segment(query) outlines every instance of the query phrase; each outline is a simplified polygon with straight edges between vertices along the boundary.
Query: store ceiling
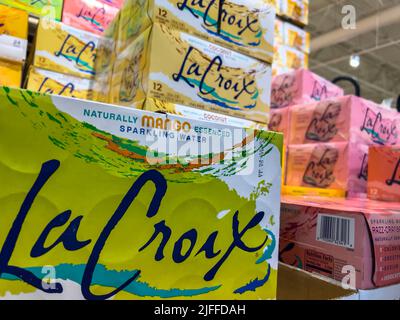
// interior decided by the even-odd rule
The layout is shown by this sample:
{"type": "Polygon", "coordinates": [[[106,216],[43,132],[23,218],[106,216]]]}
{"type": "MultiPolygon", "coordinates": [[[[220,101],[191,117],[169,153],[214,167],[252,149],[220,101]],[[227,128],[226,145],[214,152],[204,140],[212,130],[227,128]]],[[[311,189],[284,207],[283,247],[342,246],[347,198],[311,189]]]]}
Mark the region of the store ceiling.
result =
{"type": "MultiPolygon", "coordinates": [[[[310,62],[310,68],[317,73],[331,80],[338,76],[351,76],[359,80],[362,96],[380,103],[385,99],[394,98],[393,106],[400,93],[400,16],[385,27],[380,22],[385,20],[389,14],[381,15],[385,10],[390,9],[386,12],[392,12],[396,9],[400,9],[400,0],[355,0],[351,1],[337,0],[310,0],[310,23],[308,29],[311,33],[312,45],[321,44],[321,36],[330,35],[328,39],[332,39],[332,44],[316,50],[312,50],[310,62]],[[380,18],[372,18],[373,25],[368,32],[363,32],[356,37],[343,41],[342,17],[342,7],[349,4],[353,5],[356,13],[356,31],[360,32],[363,19],[373,17],[380,13],[380,18]],[[349,65],[350,54],[361,52],[361,64],[356,70],[349,65]]],[[[345,83],[341,83],[347,93],[351,93],[355,90],[345,83]]],[[[344,32],[353,32],[348,30],[344,32]]]]}

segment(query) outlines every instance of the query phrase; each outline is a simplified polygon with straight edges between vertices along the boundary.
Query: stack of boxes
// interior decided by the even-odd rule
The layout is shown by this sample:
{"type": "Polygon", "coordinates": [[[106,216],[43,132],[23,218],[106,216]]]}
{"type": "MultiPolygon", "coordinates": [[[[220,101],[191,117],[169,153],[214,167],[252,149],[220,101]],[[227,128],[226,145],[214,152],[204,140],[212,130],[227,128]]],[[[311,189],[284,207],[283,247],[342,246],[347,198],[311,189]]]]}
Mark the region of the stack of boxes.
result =
{"type": "Polygon", "coordinates": [[[30,67],[27,79],[26,88],[30,90],[85,99],[92,99],[91,88],[91,83],[95,74],[94,65],[99,37],[93,34],[67,26],[61,22],[41,20],[37,30],[34,49],[30,60],[34,64],[30,67]]]}
{"type": "Polygon", "coordinates": [[[0,80],[0,85],[15,87],[20,87],[23,67],[27,55],[28,35],[28,14],[23,11],[5,6],[0,5],[0,71],[1,75],[0,80]]]}
{"type": "Polygon", "coordinates": [[[166,112],[164,105],[168,104],[168,110],[180,108],[184,106],[243,119],[267,125],[269,118],[270,90],[271,82],[271,65],[273,58],[273,48],[275,9],[265,1],[215,1],[207,4],[172,0],[160,0],[136,1],[128,0],[111,26],[106,32],[107,36],[100,46],[109,53],[107,61],[97,61],[96,68],[97,75],[93,90],[95,94],[109,84],[109,97],[102,97],[104,101],[120,105],[166,112]]]}
{"type": "Polygon", "coordinates": [[[271,104],[272,107],[270,129],[284,133],[287,152],[285,188],[286,192],[294,194],[342,195],[366,197],[367,190],[368,164],[368,147],[375,145],[385,145],[392,146],[400,143],[400,119],[397,113],[393,110],[386,109],[370,101],[354,96],[343,96],[343,91],[333,84],[306,70],[299,70],[273,77],[271,104]]]}
{"type": "Polygon", "coordinates": [[[294,69],[308,68],[308,60],[310,52],[310,34],[303,29],[308,23],[308,1],[278,0],[276,3],[278,18],[276,19],[275,30],[275,45],[274,52],[273,75],[276,75],[288,72],[294,69]]]}

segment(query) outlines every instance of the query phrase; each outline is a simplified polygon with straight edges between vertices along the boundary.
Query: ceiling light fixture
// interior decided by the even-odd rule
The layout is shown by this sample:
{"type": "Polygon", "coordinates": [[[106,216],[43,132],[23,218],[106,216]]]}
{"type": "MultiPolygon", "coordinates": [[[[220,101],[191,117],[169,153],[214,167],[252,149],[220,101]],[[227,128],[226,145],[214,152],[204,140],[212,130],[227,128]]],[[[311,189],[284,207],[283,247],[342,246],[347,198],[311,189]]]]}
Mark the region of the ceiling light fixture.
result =
{"type": "Polygon", "coordinates": [[[356,69],[357,68],[361,65],[360,64],[361,59],[359,55],[354,54],[350,56],[350,60],[349,63],[351,67],[356,69]]]}

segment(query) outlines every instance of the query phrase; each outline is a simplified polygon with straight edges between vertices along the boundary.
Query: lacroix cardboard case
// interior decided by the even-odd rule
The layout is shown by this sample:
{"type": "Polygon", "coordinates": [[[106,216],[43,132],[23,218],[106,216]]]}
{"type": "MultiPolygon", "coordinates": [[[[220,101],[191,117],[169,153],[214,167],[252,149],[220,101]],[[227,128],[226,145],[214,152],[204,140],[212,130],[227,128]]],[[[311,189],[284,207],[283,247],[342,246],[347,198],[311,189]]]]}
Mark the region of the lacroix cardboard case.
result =
{"type": "Polygon", "coordinates": [[[284,44],[284,22],[281,20],[277,18],[276,20],[275,18],[274,31],[274,44],[275,48],[278,44],[284,44]]]}
{"type": "Polygon", "coordinates": [[[270,114],[270,121],[268,125],[269,129],[272,131],[279,132],[283,133],[284,137],[284,143],[286,147],[289,141],[290,127],[290,119],[289,108],[282,108],[280,109],[271,109],[270,114]]]}
{"type": "Polygon", "coordinates": [[[288,151],[286,184],[289,186],[295,186],[311,188],[341,190],[350,195],[366,194],[366,183],[368,146],[364,144],[350,143],[321,143],[319,144],[289,145],[288,151]]]}
{"type": "Polygon", "coordinates": [[[17,87],[17,88],[21,87],[22,69],[23,68],[22,64],[14,62],[12,62],[0,59],[0,86],[2,86],[17,87]]]}
{"type": "Polygon", "coordinates": [[[126,47],[136,36],[142,32],[153,22],[165,24],[170,27],[186,33],[192,34],[203,39],[267,62],[272,64],[275,12],[275,8],[267,1],[259,0],[195,1],[163,0],[127,0],[121,11],[120,40],[119,51],[126,47]]]}
{"type": "Polygon", "coordinates": [[[309,14],[309,0],[281,0],[280,3],[280,15],[282,15],[301,25],[306,25],[308,24],[309,14]]]}
{"type": "Polygon", "coordinates": [[[29,70],[28,80],[26,88],[30,90],[45,93],[53,94],[84,99],[90,98],[91,80],[58,73],[33,67],[29,70]]]}
{"type": "Polygon", "coordinates": [[[66,24],[76,28],[82,29],[99,35],[102,35],[105,30],[114,18],[118,12],[119,8],[97,0],[67,0],[64,4],[62,21],[66,24]]]}
{"type": "Polygon", "coordinates": [[[284,21],[283,26],[283,33],[284,43],[289,46],[301,51],[304,53],[309,54],[310,52],[310,34],[306,31],[290,23],[284,21]]]}
{"type": "Polygon", "coordinates": [[[358,143],[389,145],[393,145],[400,144],[400,120],[395,111],[389,110],[382,107],[371,101],[353,96],[343,96],[345,97],[332,98],[318,102],[294,106],[290,108],[291,119],[290,130],[290,144],[316,143],[327,142],[343,142],[350,141],[358,143]]]}
{"type": "Polygon", "coordinates": [[[285,196],[282,200],[280,243],[280,261],[288,265],[322,276],[326,278],[344,283],[358,289],[369,289],[392,285],[400,282],[398,275],[400,271],[400,216],[398,204],[387,203],[363,199],[350,199],[311,197],[289,197],[285,196]]]}
{"type": "Polygon", "coordinates": [[[160,25],[156,24],[144,32],[121,53],[120,53],[114,66],[111,93],[111,103],[129,106],[146,97],[183,105],[263,123],[268,123],[269,111],[271,67],[263,62],[219,46],[182,32],[160,25]]]}
{"type": "Polygon", "coordinates": [[[396,202],[400,203],[400,146],[371,146],[369,150],[368,171],[368,198],[376,200],[396,202]]]}
{"type": "Polygon", "coordinates": [[[4,299],[208,299],[275,299],[277,282],[282,138],[280,134],[229,126],[57,96],[52,96],[0,87],[0,180],[9,182],[0,186],[0,246],[7,256],[3,256],[0,278],[0,296],[4,299]]]}
{"type": "Polygon", "coordinates": [[[58,22],[49,23],[45,21],[41,20],[38,27],[36,38],[34,57],[34,66],[49,70],[72,75],[85,78],[91,78],[95,75],[94,64],[99,37],[91,33],[76,29],[58,22]]]}
{"type": "Polygon", "coordinates": [[[274,77],[272,83],[271,108],[280,108],[300,104],[310,103],[315,101],[319,101],[334,97],[343,96],[343,89],[333,84],[327,80],[307,70],[301,69],[286,73],[284,73],[274,77]]]}
{"type": "Polygon", "coordinates": [[[0,4],[4,4],[15,8],[20,9],[37,16],[46,16],[52,19],[61,20],[63,4],[63,0],[42,0],[38,1],[30,0],[0,0],[0,4]]]}
{"type": "Polygon", "coordinates": [[[274,63],[292,69],[308,69],[308,55],[301,51],[296,49],[291,46],[287,45],[279,45],[274,48],[274,63]]]}
{"type": "Polygon", "coordinates": [[[0,5],[0,57],[8,60],[23,63],[26,58],[28,39],[28,14],[24,11],[0,5]]]}

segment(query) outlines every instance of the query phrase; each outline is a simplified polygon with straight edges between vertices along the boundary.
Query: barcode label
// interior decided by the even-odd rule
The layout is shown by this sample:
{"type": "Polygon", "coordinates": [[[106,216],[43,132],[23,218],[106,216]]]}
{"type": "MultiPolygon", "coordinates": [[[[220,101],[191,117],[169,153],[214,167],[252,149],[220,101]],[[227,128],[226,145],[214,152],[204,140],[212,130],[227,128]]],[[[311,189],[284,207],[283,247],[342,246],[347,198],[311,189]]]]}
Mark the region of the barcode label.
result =
{"type": "Polygon", "coordinates": [[[352,249],[354,249],[355,225],[355,220],[352,218],[338,216],[334,215],[320,214],[317,221],[317,232],[316,237],[317,241],[320,241],[341,246],[352,249]]]}

